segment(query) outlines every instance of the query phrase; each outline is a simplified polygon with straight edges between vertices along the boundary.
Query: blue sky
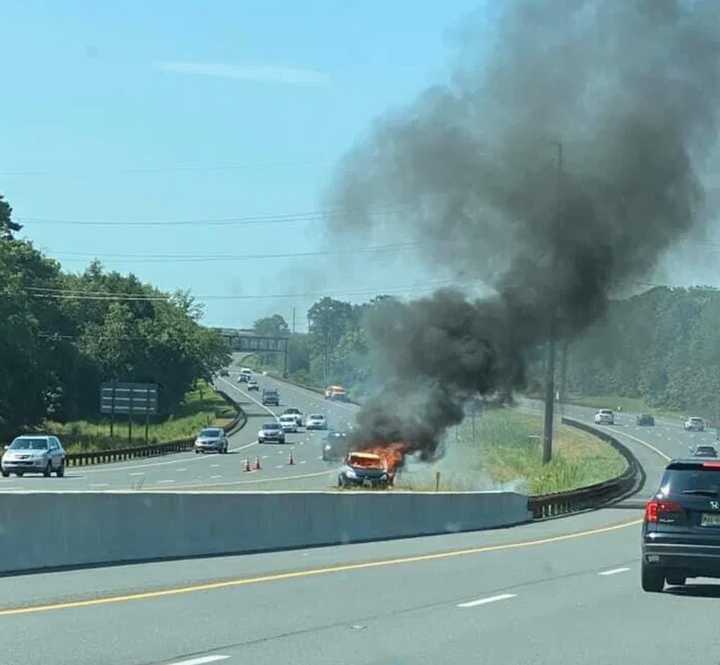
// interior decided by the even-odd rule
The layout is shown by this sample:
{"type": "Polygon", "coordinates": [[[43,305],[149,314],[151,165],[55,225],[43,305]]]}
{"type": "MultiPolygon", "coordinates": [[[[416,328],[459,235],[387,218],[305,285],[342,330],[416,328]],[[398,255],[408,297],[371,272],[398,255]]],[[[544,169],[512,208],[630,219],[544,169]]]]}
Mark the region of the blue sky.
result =
{"type": "MultiPolygon", "coordinates": [[[[6,0],[3,4],[3,37],[0,43],[3,101],[0,105],[0,188],[25,226],[25,234],[70,270],[81,270],[95,254],[110,268],[135,273],[165,289],[190,289],[199,296],[238,296],[392,288],[428,281],[419,270],[411,274],[370,259],[365,270],[345,277],[321,258],[185,262],[148,259],[148,254],[231,255],[315,251],[328,247],[321,224],[314,222],[267,225],[210,226],[198,224],[166,227],[135,225],[98,226],[58,224],[47,220],[106,221],[160,221],[221,219],[302,213],[319,209],[336,160],[368,131],[375,116],[410,101],[423,87],[447,80],[454,51],[451,36],[478,7],[479,0],[451,0],[443,3],[315,1],[127,1],[120,3],[73,1],[6,0]]],[[[300,328],[313,298],[206,300],[208,325],[242,326],[274,310],[289,316],[295,304],[300,328]]]]}

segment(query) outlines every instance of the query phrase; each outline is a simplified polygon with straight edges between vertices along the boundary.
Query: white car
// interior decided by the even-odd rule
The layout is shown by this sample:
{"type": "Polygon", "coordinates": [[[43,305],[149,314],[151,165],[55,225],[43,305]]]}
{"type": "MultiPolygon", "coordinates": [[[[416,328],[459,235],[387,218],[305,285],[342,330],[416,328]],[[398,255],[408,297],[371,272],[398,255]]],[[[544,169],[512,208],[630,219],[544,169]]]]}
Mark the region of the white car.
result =
{"type": "Polygon", "coordinates": [[[703,432],[705,429],[705,424],[703,419],[699,417],[689,417],[684,424],[684,429],[687,431],[692,431],[703,432]]]}
{"type": "Polygon", "coordinates": [[[614,425],[614,414],[612,410],[608,409],[601,409],[594,415],[594,422],[597,424],[610,425],[614,425]]]}
{"type": "Polygon", "coordinates": [[[285,414],[279,417],[279,422],[282,428],[283,432],[288,433],[296,433],[298,428],[296,416],[292,414],[285,414]]]}
{"type": "Polygon", "coordinates": [[[324,415],[320,414],[309,414],[306,420],[306,430],[323,430],[327,429],[327,421],[324,415]]]}

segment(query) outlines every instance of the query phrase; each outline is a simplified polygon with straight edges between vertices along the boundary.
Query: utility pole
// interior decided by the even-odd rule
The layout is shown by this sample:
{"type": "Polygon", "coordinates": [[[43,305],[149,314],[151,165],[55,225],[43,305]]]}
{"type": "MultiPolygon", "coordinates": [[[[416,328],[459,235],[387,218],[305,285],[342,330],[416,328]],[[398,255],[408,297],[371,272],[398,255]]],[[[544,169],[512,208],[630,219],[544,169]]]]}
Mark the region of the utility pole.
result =
{"type": "Polygon", "coordinates": [[[292,334],[294,335],[296,331],[296,310],[295,306],[293,306],[292,311],[292,334]]]}
{"type": "MultiPolygon", "coordinates": [[[[550,314],[546,355],[545,398],[543,449],[543,464],[548,464],[552,460],[553,427],[555,391],[554,381],[555,369],[555,355],[556,313],[553,309],[550,314]]],[[[556,197],[556,209],[555,214],[560,214],[561,194],[561,185],[563,169],[563,149],[562,142],[556,142],[557,152],[556,197]]],[[[551,264],[551,270],[555,270],[556,262],[556,253],[553,247],[553,260],[551,264]]]]}
{"type": "Polygon", "coordinates": [[[560,376],[560,385],[558,391],[558,400],[560,405],[561,415],[564,415],[564,406],[567,395],[567,381],[568,359],[569,342],[567,339],[562,342],[560,376]]]}

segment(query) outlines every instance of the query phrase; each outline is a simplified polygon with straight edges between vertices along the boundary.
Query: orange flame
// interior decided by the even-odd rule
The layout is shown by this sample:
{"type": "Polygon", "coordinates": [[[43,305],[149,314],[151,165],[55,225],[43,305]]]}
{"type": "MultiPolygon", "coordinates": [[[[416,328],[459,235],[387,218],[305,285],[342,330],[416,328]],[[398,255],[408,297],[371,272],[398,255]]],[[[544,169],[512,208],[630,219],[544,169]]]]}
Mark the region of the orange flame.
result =
{"type": "Polygon", "coordinates": [[[373,443],[362,447],[362,452],[375,454],[381,459],[384,466],[389,474],[395,475],[397,469],[401,467],[404,461],[404,458],[411,446],[406,442],[400,441],[387,444],[381,444],[373,443]]]}

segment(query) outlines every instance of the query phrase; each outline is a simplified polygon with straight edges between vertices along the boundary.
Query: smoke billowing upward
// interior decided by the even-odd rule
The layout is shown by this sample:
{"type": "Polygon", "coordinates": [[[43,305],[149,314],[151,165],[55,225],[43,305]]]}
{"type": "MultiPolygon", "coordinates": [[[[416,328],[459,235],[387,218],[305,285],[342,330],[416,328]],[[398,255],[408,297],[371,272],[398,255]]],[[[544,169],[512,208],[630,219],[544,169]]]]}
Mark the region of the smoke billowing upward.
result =
{"type": "Polygon", "coordinates": [[[604,313],[609,292],[617,285],[643,276],[669,247],[703,218],[703,189],[696,173],[715,137],[720,91],[720,2],[672,0],[507,0],[491,34],[467,28],[461,40],[461,58],[450,84],[425,91],[413,104],[378,121],[369,139],[348,154],[332,191],[333,205],[351,211],[332,219],[332,231],[372,238],[382,235],[420,241],[423,260],[491,284],[498,295],[483,301],[469,301],[458,291],[443,291],[408,304],[391,303],[377,311],[369,327],[384,370],[385,390],[365,407],[359,417],[361,438],[379,441],[408,440],[429,457],[446,428],[462,419],[464,402],[473,395],[523,385],[525,352],[546,340],[552,314],[559,335],[569,337],[582,331],[604,313]],[[381,224],[371,210],[395,205],[397,212],[381,224]],[[482,54],[476,46],[492,37],[492,47],[482,54]],[[560,142],[566,159],[560,167],[560,142]]]}

